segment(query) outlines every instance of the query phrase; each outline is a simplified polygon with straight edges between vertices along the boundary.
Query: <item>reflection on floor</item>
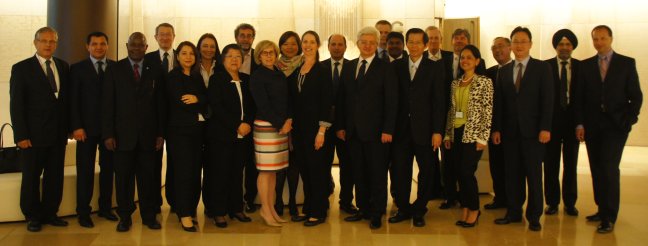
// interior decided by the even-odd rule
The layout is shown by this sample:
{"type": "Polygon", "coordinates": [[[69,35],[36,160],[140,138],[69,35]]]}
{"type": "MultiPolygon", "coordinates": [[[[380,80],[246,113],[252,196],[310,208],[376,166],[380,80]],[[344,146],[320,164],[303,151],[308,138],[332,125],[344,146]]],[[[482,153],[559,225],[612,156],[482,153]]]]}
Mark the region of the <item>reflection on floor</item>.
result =
{"type": "MultiPolygon", "coordinates": [[[[154,231],[142,227],[138,211],[134,215],[134,225],[129,233],[119,233],[115,231],[116,223],[107,221],[94,215],[95,228],[87,229],[79,226],[75,217],[64,218],[71,223],[67,228],[44,226],[40,233],[27,232],[25,223],[0,223],[0,245],[45,245],[49,246],[64,245],[293,245],[479,245],[606,245],[644,245],[648,240],[648,199],[644,190],[648,185],[648,148],[627,147],[621,165],[622,180],[621,209],[614,233],[605,235],[595,233],[596,223],[587,223],[584,217],[597,211],[593,201],[591,181],[585,150],[581,152],[578,170],[579,176],[579,198],[577,206],[581,213],[578,217],[565,216],[562,212],[552,216],[542,216],[543,230],[539,232],[528,231],[526,223],[501,226],[496,225],[491,221],[505,214],[504,210],[488,211],[484,210],[476,228],[465,229],[453,225],[461,213],[459,209],[444,211],[438,209],[439,200],[429,202],[426,218],[427,225],[422,228],[413,227],[410,223],[403,222],[395,224],[384,223],[382,229],[370,230],[367,222],[344,222],[343,218],[347,215],[339,212],[336,198],[339,193],[339,185],[330,200],[332,206],[327,223],[311,228],[304,227],[301,223],[289,223],[280,229],[264,226],[257,211],[250,215],[254,221],[246,224],[229,220],[229,227],[225,229],[216,228],[211,221],[199,216],[200,233],[189,233],[182,231],[175,214],[169,214],[169,208],[164,206],[160,220],[163,226],[162,230],[154,231]]],[[[480,200],[482,204],[490,202],[491,196],[483,195],[480,200]]],[[[396,210],[390,199],[387,210],[392,213],[396,210]]],[[[334,177],[337,177],[338,169],[334,168],[334,177]]],[[[202,204],[198,213],[202,215],[202,204]]]]}

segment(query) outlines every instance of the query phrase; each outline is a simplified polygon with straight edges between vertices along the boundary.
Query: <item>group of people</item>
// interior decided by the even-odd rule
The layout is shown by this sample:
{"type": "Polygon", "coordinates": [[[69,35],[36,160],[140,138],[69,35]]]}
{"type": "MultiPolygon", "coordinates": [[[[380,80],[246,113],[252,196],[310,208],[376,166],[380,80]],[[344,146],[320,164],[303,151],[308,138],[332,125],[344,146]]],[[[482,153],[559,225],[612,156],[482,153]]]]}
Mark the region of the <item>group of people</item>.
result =
{"type": "Polygon", "coordinates": [[[612,232],[619,208],[619,161],[632,124],[636,123],[642,101],[635,60],[612,51],[612,29],[601,24],[590,32],[598,54],[582,62],[570,56],[579,42],[569,29],[558,30],[552,39],[557,55],[545,62],[531,57],[532,35],[528,28],[516,27],[509,36],[495,38],[491,51],[498,64],[487,70],[479,48],[470,44],[470,33],[460,28],[452,33],[453,51],[441,50],[442,35],[438,27],[412,28],[405,33],[391,32],[391,23],[381,20],[373,27],[362,28],[355,37],[360,56],[353,60],[344,59],[347,37],[336,33],[328,37],[329,60],[320,61],[321,36],[312,30],[300,35],[289,30],[281,35],[278,44],[265,39],[252,48],[257,31],[250,24],[240,24],[234,31],[236,43],[220,49],[216,37],[208,33],[201,36],[196,45],[184,40],[174,50],[175,29],[167,22],[157,26],[154,35],[160,49],[146,54],[148,44],[144,33],[131,33],[127,42],[128,57],[118,61],[107,60],[108,36],[100,31],[88,34],[86,44],[90,57],[70,66],[54,56],[59,34],[50,27],[39,28],[34,37],[36,55],[14,65],[11,72],[10,106],[16,144],[21,148],[22,180],[20,205],[30,231],[40,231],[43,224],[66,227],[68,223],[56,215],[62,196],[64,154],[68,136],[77,140],[77,220],[82,227],[93,227],[90,203],[93,193],[95,157],[99,149],[99,217],[118,222],[117,231],[128,231],[132,224],[131,216],[136,208],[134,196],[136,186],[142,223],[152,230],[162,228],[156,217],[162,205],[161,191],[162,149],[166,145],[167,159],[165,198],[185,231],[197,232],[196,211],[201,195],[206,215],[219,227],[227,227],[226,215],[243,223],[252,221],[246,214],[256,211],[255,198],[261,200],[260,215],[266,225],[280,227],[284,221],[283,183],[288,180],[290,220],[312,227],[325,222],[334,185],[331,169],[335,153],[340,161],[340,209],[349,214],[345,221],[369,220],[369,228],[380,228],[387,208],[388,176],[391,182],[390,192],[398,211],[388,219],[389,224],[411,220],[414,226],[424,226],[428,200],[442,197],[441,210],[460,205],[464,212],[455,225],[474,228],[481,214],[475,173],[483,151],[488,147],[495,199],[485,209],[507,208],[506,215],[494,221],[498,224],[520,223],[528,185],[528,201],[525,215],[531,231],[539,231],[544,199],[548,206],[543,212],[548,215],[557,213],[562,194],[566,214],[576,216],[576,166],[579,142],[586,141],[598,211],[586,219],[599,222],[598,233],[612,232]],[[414,157],[419,168],[416,200],[410,204],[414,157]],[[300,213],[295,200],[299,177],[303,182],[304,203],[300,213]],[[113,175],[118,206],[114,215],[111,206],[113,175]],[[561,152],[563,161],[562,192],[559,181],[561,152]],[[42,192],[39,184],[43,172],[42,192]]]}

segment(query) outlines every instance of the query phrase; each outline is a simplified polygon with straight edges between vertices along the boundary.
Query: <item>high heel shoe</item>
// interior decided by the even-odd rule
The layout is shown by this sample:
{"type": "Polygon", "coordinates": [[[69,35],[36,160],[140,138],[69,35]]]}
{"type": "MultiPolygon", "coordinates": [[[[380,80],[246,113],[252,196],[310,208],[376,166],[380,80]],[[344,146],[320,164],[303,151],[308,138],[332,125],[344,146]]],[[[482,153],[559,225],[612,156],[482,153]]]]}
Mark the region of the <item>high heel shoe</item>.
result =
{"type": "Polygon", "coordinates": [[[230,213],[229,215],[230,219],[235,219],[241,222],[250,222],[252,221],[250,217],[247,216],[243,213],[230,213]]]}
{"type": "Polygon", "coordinates": [[[466,220],[464,223],[462,226],[462,227],[467,228],[474,227],[477,223],[481,214],[481,211],[478,211],[478,214],[474,222],[470,223],[469,224],[466,220]]]}
{"type": "Polygon", "coordinates": [[[196,224],[193,223],[193,219],[192,221],[192,225],[187,227],[188,226],[186,226],[182,223],[182,219],[179,215],[178,217],[179,221],[184,231],[191,232],[197,232],[197,229],[196,224]]]}
{"type": "Polygon", "coordinates": [[[459,220],[455,222],[455,225],[458,226],[462,226],[467,222],[460,220],[459,220]]]}
{"type": "Polygon", "coordinates": [[[213,222],[217,227],[222,228],[226,228],[228,226],[227,221],[226,221],[224,216],[216,216],[213,218],[213,222]],[[219,218],[223,220],[221,220],[219,222],[219,218]]]}
{"type": "Polygon", "coordinates": [[[272,219],[268,219],[265,214],[261,210],[260,214],[262,218],[266,225],[273,227],[281,227],[283,226],[272,219]]]}

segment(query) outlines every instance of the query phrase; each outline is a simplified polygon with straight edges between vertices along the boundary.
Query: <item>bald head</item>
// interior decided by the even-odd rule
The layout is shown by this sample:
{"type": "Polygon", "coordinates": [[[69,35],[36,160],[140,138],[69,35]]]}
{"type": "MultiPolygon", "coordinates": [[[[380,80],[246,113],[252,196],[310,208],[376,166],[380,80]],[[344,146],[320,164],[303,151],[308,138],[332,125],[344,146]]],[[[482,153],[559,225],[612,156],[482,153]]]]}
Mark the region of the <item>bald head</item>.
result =
{"type": "Polygon", "coordinates": [[[338,60],[342,59],[346,50],[346,39],[343,35],[339,34],[334,34],[329,37],[328,42],[328,49],[333,60],[338,60]]]}
{"type": "Polygon", "coordinates": [[[146,52],[147,47],[148,47],[147,43],[146,38],[143,33],[139,32],[134,32],[129,36],[128,43],[126,44],[128,52],[128,55],[131,60],[139,62],[143,59],[146,52]]]}

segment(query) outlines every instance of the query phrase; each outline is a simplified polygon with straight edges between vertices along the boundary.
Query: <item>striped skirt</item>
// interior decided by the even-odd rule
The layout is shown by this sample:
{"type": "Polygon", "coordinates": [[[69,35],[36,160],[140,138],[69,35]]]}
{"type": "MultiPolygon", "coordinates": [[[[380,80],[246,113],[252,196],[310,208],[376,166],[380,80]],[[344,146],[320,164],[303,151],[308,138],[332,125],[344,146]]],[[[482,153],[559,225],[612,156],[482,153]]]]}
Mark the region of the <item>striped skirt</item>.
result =
{"type": "Polygon", "coordinates": [[[255,152],[256,166],[259,171],[277,171],[288,167],[289,149],[289,140],[287,134],[279,134],[276,128],[272,127],[271,123],[260,120],[254,120],[254,126],[253,135],[255,152]]]}

